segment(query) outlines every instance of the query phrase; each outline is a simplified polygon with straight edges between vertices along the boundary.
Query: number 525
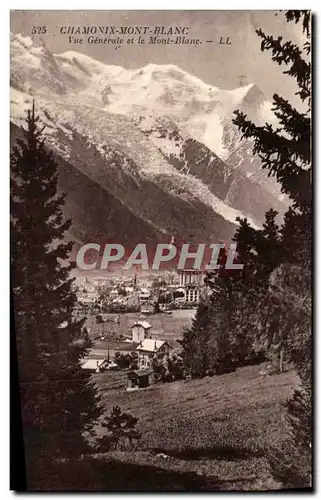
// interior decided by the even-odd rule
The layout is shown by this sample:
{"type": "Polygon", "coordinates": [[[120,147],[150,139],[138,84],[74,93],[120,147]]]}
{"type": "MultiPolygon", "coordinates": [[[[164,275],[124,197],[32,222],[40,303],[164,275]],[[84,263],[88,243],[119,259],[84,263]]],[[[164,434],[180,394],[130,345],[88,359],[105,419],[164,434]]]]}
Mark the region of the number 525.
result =
{"type": "Polygon", "coordinates": [[[32,27],[32,29],[31,33],[34,34],[44,34],[48,31],[47,30],[46,26],[41,26],[43,27],[38,26],[37,26],[32,27]]]}

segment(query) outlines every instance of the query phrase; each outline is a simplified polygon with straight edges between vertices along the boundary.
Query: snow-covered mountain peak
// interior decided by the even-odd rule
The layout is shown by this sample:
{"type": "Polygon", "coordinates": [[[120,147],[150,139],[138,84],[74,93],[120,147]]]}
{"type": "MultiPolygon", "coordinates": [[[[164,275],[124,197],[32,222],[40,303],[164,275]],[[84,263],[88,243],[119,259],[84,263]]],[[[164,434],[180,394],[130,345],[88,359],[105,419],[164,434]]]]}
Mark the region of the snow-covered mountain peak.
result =
{"type": "Polygon", "coordinates": [[[255,86],[252,82],[251,84],[230,90],[227,91],[226,94],[228,96],[234,101],[239,101],[239,102],[243,100],[255,86]]]}
{"type": "Polygon", "coordinates": [[[204,144],[222,158],[227,159],[230,153],[229,143],[224,138],[224,127],[230,123],[235,109],[242,109],[254,120],[264,122],[271,118],[271,107],[258,87],[253,83],[230,90],[221,89],[204,82],[199,78],[173,64],[160,64],[150,63],[138,69],[126,69],[120,66],[106,64],[85,54],[72,50],[57,54],[52,54],[41,41],[32,41],[30,37],[24,37],[18,34],[12,34],[11,64],[12,86],[23,93],[45,99],[49,96],[52,102],[63,102],[65,110],[71,106],[93,108],[94,112],[107,113],[135,120],[142,117],[167,118],[179,128],[180,132],[189,136],[204,144]]]}
{"type": "Polygon", "coordinates": [[[89,102],[99,106],[104,105],[105,109],[112,113],[137,116],[154,113],[164,116],[174,117],[186,122],[189,133],[197,130],[197,140],[202,138],[198,135],[203,130],[207,145],[213,147],[208,141],[208,121],[219,122],[223,119],[230,116],[233,111],[244,104],[246,108],[259,108],[266,99],[257,87],[253,84],[231,90],[221,89],[205,82],[177,66],[172,64],[161,64],[150,63],[141,68],[129,70],[117,65],[109,65],[77,51],[67,51],[60,54],[52,54],[40,40],[34,41],[19,34],[11,34],[12,76],[14,81],[20,81],[21,90],[30,93],[30,91],[42,93],[49,91],[58,94],[70,95],[74,102],[77,92],[80,99],[89,97],[89,102]]]}
{"type": "Polygon", "coordinates": [[[34,43],[31,37],[29,36],[24,37],[19,33],[17,33],[17,34],[11,31],[10,33],[10,37],[11,47],[13,46],[11,45],[21,46],[25,48],[26,49],[30,48],[34,43]]]}
{"type": "Polygon", "coordinates": [[[34,40],[29,36],[24,37],[20,34],[16,34],[12,32],[10,33],[11,51],[11,57],[14,62],[18,56],[21,58],[21,63],[29,64],[32,63],[37,67],[45,62],[46,59],[55,60],[54,56],[49,50],[41,38],[34,40]]]}
{"type": "Polygon", "coordinates": [[[202,214],[196,223],[198,234],[210,234],[213,227],[217,233],[231,231],[237,216],[256,214],[252,207],[262,203],[261,212],[271,206],[268,196],[254,183],[262,179],[256,175],[260,168],[252,159],[252,148],[248,141],[245,146],[231,120],[234,109],[241,109],[256,120],[269,114],[270,106],[257,85],[251,84],[230,90],[215,87],[175,65],[150,63],[140,68],[128,69],[115,65],[109,65],[80,52],[68,51],[58,54],[51,53],[41,40],[35,42],[29,37],[11,34],[11,119],[15,126],[20,126],[34,98],[41,124],[46,126],[47,143],[63,161],[71,164],[88,179],[108,191],[144,221],[153,220],[153,225],[163,232],[169,231],[174,217],[176,228],[185,224],[183,215],[187,213],[193,227],[196,212],[202,214]],[[242,198],[244,186],[251,183],[252,196],[247,204],[242,198]],[[176,206],[175,215],[167,213],[167,206],[176,206]]]}
{"type": "Polygon", "coordinates": [[[203,81],[177,66],[172,64],[158,64],[150,63],[145,66],[136,70],[132,78],[133,79],[146,76],[148,75],[150,79],[157,81],[161,84],[181,83],[186,86],[195,87],[195,92],[199,92],[207,94],[214,93],[219,90],[219,89],[203,82],[203,81]]]}
{"type": "MultiPolygon", "coordinates": [[[[85,54],[74,51],[67,51],[60,54],[55,54],[55,58],[59,61],[64,69],[71,74],[73,69],[75,74],[71,75],[77,80],[81,77],[81,73],[79,73],[79,69],[85,73],[87,77],[92,78],[99,76],[107,78],[111,78],[116,76],[125,71],[121,66],[111,65],[107,65],[85,54]]],[[[82,79],[85,75],[82,74],[82,79]]]]}

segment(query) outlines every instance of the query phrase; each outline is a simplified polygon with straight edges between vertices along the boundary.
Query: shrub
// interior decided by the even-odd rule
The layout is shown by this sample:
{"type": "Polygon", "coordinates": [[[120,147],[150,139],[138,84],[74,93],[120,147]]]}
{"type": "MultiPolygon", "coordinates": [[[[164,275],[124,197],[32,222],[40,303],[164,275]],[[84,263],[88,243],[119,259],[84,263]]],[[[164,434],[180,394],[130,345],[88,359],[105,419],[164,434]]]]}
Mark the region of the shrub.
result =
{"type": "Polygon", "coordinates": [[[132,449],[135,443],[141,438],[141,434],[137,429],[138,418],[134,417],[128,413],[123,413],[119,406],[115,406],[110,415],[105,418],[102,422],[102,427],[106,430],[106,434],[99,440],[99,452],[106,452],[112,449],[132,449]]]}

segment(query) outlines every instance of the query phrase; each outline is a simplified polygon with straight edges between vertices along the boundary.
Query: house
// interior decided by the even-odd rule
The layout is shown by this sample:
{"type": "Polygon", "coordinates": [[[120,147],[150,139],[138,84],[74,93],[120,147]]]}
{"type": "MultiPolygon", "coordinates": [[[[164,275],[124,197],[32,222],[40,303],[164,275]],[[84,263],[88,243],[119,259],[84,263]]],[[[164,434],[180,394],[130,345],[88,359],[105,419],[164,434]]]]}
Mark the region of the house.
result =
{"type": "Polygon", "coordinates": [[[186,287],[185,294],[185,302],[190,303],[199,302],[200,294],[200,290],[198,287],[189,285],[189,286],[186,287]]]}
{"type": "Polygon", "coordinates": [[[150,368],[152,365],[152,360],[156,359],[161,363],[166,361],[168,357],[170,348],[169,344],[165,341],[153,339],[144,339],[139,346],[137,346],[136,350],[138,353],[138,364],[139,368],[150,368]]]}
{"type": "Polygon", "coordinates": [[[141,315],[148,315],[153,314],[155,305],[153,301],[149,300],[150,301],[145,302],[142,304],[140,304],[140,309],[141,315]]]}
{"type": "Polygon", "coordinates": [[[102,371],[107,367],[108,361],[104,358],[95,359],[91,358],[87,358],[82,360],[81,364],[81,368],[84,370],[92,372],[98,373],[102,371]]]}
{"type": "Polygon", "coordinates": [[[104,365],[104,370],[109,371],[119,371],[120,369],[119,365],[116,363],[112,361],[110,361],[105,364],[107,365],[104,365]]]}
{"type": "Polygon", "coordinates": [[[91,305],[95,303],[99,298],[97,287],[90,282],[89,280],[85,279],[79,283],[78,287],[76,292],[77,294],[78,301],[82,303],[87,305],[91,305]]]}
{"type": "Polygon", "coordinates": [[[180,280],[180,287],[184,288],[185,296],[185,302],[189,303],[192,302],[198,302],[200,297],[201,290],[204,284],[204,280],[205,274],[204,272],[200,270],[190,269],[186,269],[179,272],[180,280]]]}
{"type": "Polygon", "coordinates": [[[146,303],[141,307],[140,311],[142,315],[151,315],[154,311],[154,305],[150,303],[146,303]]]}
{"type": "Polygon", "coordinates": [[[180,285],[181,286],[192,285],[190,284],[198,285],[202,285],[204,280],[205,273],[201,270],[193,269],[185,269],[179,271],[180,285]]]}
{"type": "MultiPolygon", "coordinates": [[[[177,287],[175,291],[174,292],[174,302],[177,304],[181,304],[185,302],[186,300],[186,293],[185,289],[181,287],[177,287]]],[[[198,296],[197,300],[199,298],[198,296]]]]}
{"type": "Polygon", "coordinates": [[[96,290],[100,291],[98,292],[106,291],[106,290],[108,286],[108,278],[106,277],[102,277],[98,276],[93,279],[93,284],[96,290]]]}
{"type": "Polygon", "coordinates": [[[140,301],[144,302],[146,301],[150,298],[151,294],[150,290],[147,288],[142,287],[140,290],[139,297],[140,301]]]}
{"type": "Polygon", "coordinates": [[[77,302],[74,307],[72,312],[72,316],[75,318],[83,318],[87,316],[90,313],[89,306],[81,303],[77,302]]]}
{"type": "Polygon", "coordinates": [[[153,370],[149,369],[141,369],[143,370],[138,370],[130,371],[128,374],[127,386],[127,390],[131,390],[135,389],[148,387],[150,385],[154,383],[154,374],[153,370]]]}
{"type": "Polygon", "coordinates": [[[127,303],[127,299],[123,297],[117,297],[111,301],[113,302],[111,303],[115,304],[126,305],[127,303]]]}
{"type": "Polygon", "coordinates": [[[132,326],[132,342],[141,343],[145,338],[149,336],[149,331],[152,326],[151,324],[146,321],[136,321],[132,326]]]}
{"type": "Polygon", "coordinates": [[[95,314],[98,314],[101,310],[101,304],[95,303],[92,308],[92,312],[95,314]]]}
{"type": "Polygon", "coordinates": [[[168,304],[164,303],[158,303],[158,306],[160,311],[164,311],[168,308],[168,304]]]}

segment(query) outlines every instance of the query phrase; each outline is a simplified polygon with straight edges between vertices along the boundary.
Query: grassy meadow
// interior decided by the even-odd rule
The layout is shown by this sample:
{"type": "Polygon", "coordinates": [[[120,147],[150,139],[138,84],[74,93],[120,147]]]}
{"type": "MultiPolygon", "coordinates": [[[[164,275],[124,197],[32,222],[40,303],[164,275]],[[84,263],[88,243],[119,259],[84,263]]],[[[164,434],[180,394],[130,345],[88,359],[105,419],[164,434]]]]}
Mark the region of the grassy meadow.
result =
{"type": "Polygon", "coordinates": [[[214,489],[246,489],[255,490],[280,487],[271,477],[265,457],[267,447],[284,439],[287,426],[285,416],[284,403],[298,383],[293,371],[267,376],[261,376],[262,365],[242,368],[231,374],[196,380],[167,383],[132,392],[125,392],[126,373],[111,373],[96,374],[94,378],[101,391],[106,411],[110,412],[113,406],[118,405],[125,411],[139,418],[139,427],[142,433],[142,438],[135,452],[111,452],[106,455],[105,459],[176,472],[196,474],[210,482],[214,489]],[[220,486],[214,487],[215,481],[219,481],[220,486]],[[157,455],[163,452],[167,457],[157,455]]]}
{"type": "Polygon", "coordinates": [[[185,327],[190,325],[195,314],[195,310],[190,309],[184,310],[176,310],[170,315],[159,313],[148,316],[138,313],[108,314],[102,314],[105,324],[97,324],[94,316],[90,316],[86,321],[86,325],[89,330],[89,334],[93,342],[93,348],[92,352],[99,356],[107,356],[109,350],[109,355],[113,357],[116,351],[125,353],[134,350],[132,345],[121,340],[121,335],[126,338],[131,338],[131,328],[134,322],[138,320],[148,321],[152,326],[149,332],[153,338],[168,341],[173,348],[177,348],[180,345],[175,340],[182,338],[183,331],[185,327]],[[99,339],[103,332],[106,336],[104,340],[99,339]],[[114,320],[119,317],[119,324],[114,320]]]}

